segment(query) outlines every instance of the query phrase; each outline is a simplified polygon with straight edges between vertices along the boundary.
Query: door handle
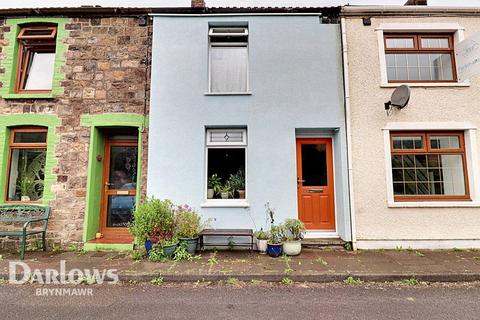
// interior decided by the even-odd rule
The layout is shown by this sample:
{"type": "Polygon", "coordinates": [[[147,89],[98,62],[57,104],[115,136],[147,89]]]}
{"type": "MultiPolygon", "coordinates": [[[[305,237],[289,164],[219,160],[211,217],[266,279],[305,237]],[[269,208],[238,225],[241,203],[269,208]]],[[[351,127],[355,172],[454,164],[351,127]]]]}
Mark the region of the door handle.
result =
{"type": "Polygon", "coordinates": [[[322,189],[311,189],[306,192],[310,193],[322,193],[325,191],[322,189]]]}
{"type": "Polygon", "coordinates": [[[301,184],[305,182],[305,180],[300,180],[299,176],[298,178],[297,176],[297,187],[300,187],[301,184]]]}

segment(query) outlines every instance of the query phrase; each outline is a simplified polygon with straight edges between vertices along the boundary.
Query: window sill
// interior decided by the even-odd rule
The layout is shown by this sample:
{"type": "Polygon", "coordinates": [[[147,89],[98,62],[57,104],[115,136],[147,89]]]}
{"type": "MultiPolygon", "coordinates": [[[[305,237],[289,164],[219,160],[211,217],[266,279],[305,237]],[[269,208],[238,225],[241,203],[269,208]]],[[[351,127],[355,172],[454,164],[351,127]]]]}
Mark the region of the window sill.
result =
{"type": "Polygon", "coordinates": [[[209,96],[223,96],[240,95],[252,95],[252,92],[205,92],[204,95],[209,96]]]}
{"type": "Polygon", "coordinates": [[[464,201],[430,201],[428,202],[389,202],[388,205],[389,208],[440,208],[444,207],[445,208],[459,208],[463,207],[470,208],[468,207],[475,208],[480,207],[480,202],[464,201]]]}
{"type": "Polygon", "coordinates": [[[56,96],[52,93],[18,93],[16,94],[6,94],[2,95],[3,100],[4,99],[52,99],[56,96]]]}
{"type": "Polygon", "coordinates": [[[218,200],[208,200],[200,206],[203,208],[246,208],[250,207],[250,205],[247,201],[243,199],[242,200],[236,199],[238,200],[234,199],[229,200],[225,199],[225,200],[220,199],[218,200]]]}
{"type": "Polygon", "coordinates": [[[426,83],[420,82],[416,83],[408,82],[405,83],[399,82],[397,83],[383,83],[379,86],[382,88],[394,88],[398,87],[402,85],[407,85],[410,87],[470,87],[470,82],[430,82],[426,83]]]}

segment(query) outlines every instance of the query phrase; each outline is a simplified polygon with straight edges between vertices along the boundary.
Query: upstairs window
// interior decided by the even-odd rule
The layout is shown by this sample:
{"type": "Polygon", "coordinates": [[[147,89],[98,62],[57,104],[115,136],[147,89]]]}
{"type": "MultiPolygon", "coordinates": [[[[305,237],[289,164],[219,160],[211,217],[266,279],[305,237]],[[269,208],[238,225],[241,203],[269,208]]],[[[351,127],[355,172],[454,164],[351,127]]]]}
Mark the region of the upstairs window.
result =
{"type": "Polygon", "coordinates": [[[464,136],[463,132],[391,132],[391,157],[394,195],[395,201],[464,200],[470,200],[468,186],[468,180],[466,166],[464,136]]]}
{"type": "Polygon", "coordinates": [[[15,93],[46,93],[51,92],[54,72],[57,27],[53,26],[36,26],[30,26],[22,27],[17,37],[18,41],[18,59],[16,75],[15,93]]]}
{"type": "Polygon", "coordinates": [[[210,80],[209,87],[209,91],[213,93],[244,93],[248,91],[248,28],[244,27],[211,27],[209,31],[209,39],[210,43],[209,58],[210,66],[209,76],[210,80]]]}
{"type": "Polygon", "coordinates": [[[388,82],[453,82],[457,80],[454,56],[453,37],[451,34],[385,34],[384,39],[387,74],[388,82]]]}
{"type": "Polygon", "coordinates": [[[47,129],[40,127],[18,127],[11,130],[10,148],[9,153],[8,170],[7,201],[24,202],[34,202],[39,201],[43,198],[47,141],[47,129]]]}

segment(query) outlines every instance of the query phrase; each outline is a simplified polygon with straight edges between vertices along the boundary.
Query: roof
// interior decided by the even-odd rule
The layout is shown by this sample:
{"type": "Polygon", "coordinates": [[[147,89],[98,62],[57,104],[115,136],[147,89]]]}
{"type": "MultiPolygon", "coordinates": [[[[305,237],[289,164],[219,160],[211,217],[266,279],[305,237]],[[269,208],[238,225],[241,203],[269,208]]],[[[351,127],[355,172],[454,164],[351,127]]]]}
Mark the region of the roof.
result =
{"type": "Polygon", "coordinates": [[[18,8],[0,9],[0,17],[21,16],[101,16],[133,16],[151,14],[250,14],[254,13],[259,14],[306,14],[310,13],[315,14],[338,15],[342,7],[247,7],[212,7],[202,8],[180,7],[152,7],[148,8],[134,7],[112,7],[90,6],[83,6],[81,7],[61,7],[39,8],[18,8]]]}

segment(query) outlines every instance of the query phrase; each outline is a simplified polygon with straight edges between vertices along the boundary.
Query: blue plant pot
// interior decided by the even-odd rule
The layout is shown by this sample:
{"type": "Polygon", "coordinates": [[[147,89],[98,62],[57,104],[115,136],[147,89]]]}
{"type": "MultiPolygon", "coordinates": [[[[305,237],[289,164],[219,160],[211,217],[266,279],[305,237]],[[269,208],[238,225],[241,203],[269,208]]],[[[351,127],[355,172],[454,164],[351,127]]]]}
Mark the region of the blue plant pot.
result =
{"type": "Polygon", "coordinates": [[[282,244],[267,244],[267,254],[271,257],[279,257],[282,253],[282,244]]]}
{"type": "Polygon", "coordinates": [[[153,244],[151,240],[146,240],[144,246],[145,244],[145,248],[146,250],[148,256],[153,247],[153,244]]]}

